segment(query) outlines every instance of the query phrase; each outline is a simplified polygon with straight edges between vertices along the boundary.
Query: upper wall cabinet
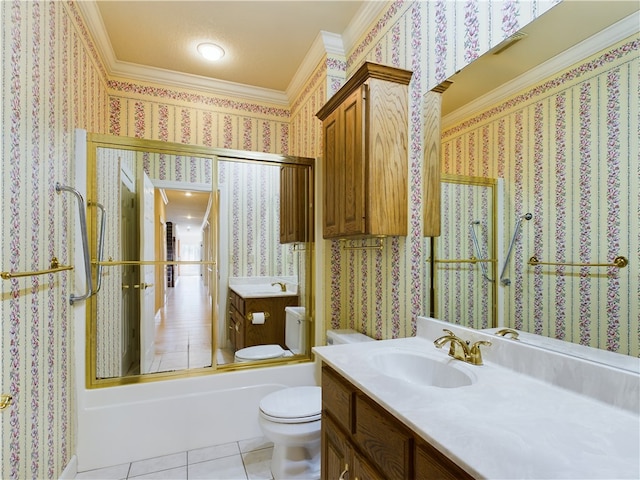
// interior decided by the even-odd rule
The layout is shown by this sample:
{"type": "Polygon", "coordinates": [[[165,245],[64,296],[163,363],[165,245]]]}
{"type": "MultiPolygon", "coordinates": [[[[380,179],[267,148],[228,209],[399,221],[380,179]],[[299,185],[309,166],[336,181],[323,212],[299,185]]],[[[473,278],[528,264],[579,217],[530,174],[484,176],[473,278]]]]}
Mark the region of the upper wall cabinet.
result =
{"type": "Polygon", "coordinates": [[[316,115],[323,122],[324,144],[323,195],[324,201],[323,238],[331,238],[373,236],[403,236],[407,234],[408,212],[408,86],[413,72],[366,62],[328,102],[316,115]]]}
{"type": "Polygon", "coordinates": [[[291,243],[308,242],[313,236],[313,221],[310,217],[310,200],[312,193],[308,167],[301,165],[290,165],[282,165],[280,172],[280,244],[291,243]]]}

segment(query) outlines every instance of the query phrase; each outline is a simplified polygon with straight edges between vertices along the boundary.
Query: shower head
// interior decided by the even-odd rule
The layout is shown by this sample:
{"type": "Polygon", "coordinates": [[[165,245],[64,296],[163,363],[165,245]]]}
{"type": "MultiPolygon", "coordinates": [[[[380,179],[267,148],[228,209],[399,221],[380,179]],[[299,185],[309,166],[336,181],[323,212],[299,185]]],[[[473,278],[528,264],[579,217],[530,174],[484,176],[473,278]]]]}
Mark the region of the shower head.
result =
{"type": "Polygon", "coordinates": [[[526,220],[531,220],[533,217],[531,213],[527,213],[523,215],[519,218],[526,220]]]}

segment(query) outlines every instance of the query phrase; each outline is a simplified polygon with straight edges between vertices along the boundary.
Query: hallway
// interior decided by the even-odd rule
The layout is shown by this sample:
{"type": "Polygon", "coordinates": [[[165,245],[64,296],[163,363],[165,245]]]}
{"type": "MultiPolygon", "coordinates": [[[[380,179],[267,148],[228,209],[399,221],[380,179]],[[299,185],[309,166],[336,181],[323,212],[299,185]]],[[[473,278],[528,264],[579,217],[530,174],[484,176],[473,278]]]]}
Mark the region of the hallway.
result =
{"type": "Polygon", "coordinates": [[[166,305],[158,311],[155,317],[155,357],[150,371],[153,373],[211,366],[211,341],[212,337],[211,322],[211,300],[200,275],[179,275],[174,288],[167,288],[166,305]]]}

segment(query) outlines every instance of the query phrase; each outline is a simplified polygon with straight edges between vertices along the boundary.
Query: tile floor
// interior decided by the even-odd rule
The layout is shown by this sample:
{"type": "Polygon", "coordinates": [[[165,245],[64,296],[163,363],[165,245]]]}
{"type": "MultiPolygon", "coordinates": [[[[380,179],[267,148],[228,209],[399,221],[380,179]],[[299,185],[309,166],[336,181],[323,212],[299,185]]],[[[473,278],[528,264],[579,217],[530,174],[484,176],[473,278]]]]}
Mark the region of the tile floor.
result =
{"type": "Polygon", "coordinates": [[[251,439],[182,452],[170,455],[99,469],[81,472],[76,475],[75,480],[124,480],[128,479],[183,480],[271,480],[270,463],[273,447],[272,443],[261,437],[251,439]]]}

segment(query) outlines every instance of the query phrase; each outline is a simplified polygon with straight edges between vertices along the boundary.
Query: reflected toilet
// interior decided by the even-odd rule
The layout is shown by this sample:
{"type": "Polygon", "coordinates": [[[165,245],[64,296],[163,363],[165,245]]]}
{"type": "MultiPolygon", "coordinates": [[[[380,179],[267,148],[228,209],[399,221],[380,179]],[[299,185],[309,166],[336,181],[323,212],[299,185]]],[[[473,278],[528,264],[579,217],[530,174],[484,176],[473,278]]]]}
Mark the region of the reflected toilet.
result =
{"type": "Polygon", "coordinates": [[[305,315],[305,307],[295,306],[285,307],[285,344],[289,350],[285,350],[279,344],[257,345],[243,348],[235,352],[234,359],[235,362],[245,362],[274,359],[304,353],[306,342],[307,323],[305,315]]]}

